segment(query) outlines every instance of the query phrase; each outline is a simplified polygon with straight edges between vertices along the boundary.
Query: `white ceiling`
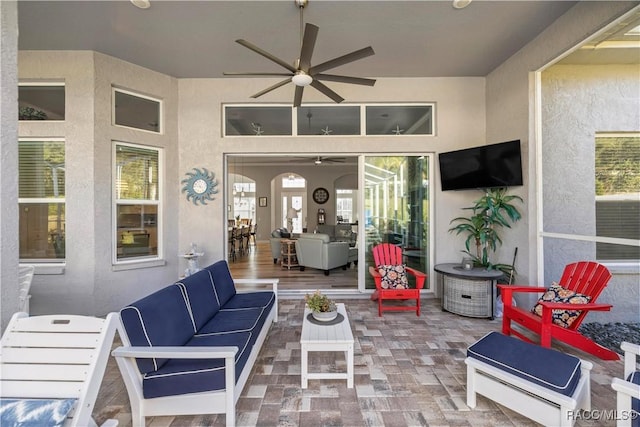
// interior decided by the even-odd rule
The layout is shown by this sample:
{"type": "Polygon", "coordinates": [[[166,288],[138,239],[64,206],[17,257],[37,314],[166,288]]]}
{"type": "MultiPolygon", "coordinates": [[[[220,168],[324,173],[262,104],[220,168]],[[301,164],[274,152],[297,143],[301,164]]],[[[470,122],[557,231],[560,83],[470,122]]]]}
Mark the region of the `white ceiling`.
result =
{"type": "MultiPolygon", "coordinates": [[[[222,77],[223,71],[252,72],[258,71],[279,72],[284,69],[233,41],[242,38],[291,63],[297,58],[300,46],[299,10],[293,0],[229,1],[174,1],[152,0],[150,9],[138,9],[128,1],[23,1],[19,2],[19,50],[94,50],[179,78],[201,78],[222,77]]],[[[428,77],[485,76],[516,52],[575,4],[575,1],[474,1],[464,10],[453,9],[451,1],[350,1],[311,0],[304,10],[304,21],[318,25],[320,29],[312,61],[313,65],[367,46],[373,46],[375,55],[335,69],[332,73],[368,77],[428,77]]]]}

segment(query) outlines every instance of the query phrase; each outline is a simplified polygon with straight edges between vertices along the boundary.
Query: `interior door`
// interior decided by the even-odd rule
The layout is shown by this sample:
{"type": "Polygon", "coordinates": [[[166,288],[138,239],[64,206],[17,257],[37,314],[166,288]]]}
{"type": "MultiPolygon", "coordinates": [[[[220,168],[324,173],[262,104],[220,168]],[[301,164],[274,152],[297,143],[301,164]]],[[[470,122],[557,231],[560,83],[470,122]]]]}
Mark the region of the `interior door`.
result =
{"type": "MultiPolygon", "coordinates": [[[[373,265],[372,248],[379,243],[386,242],[402,247],[404,264],[428,274],[431,268],[432,248],[431,228],[432,213],[430,184],[432,180],[431,166],[432,160],[430,155],[367,156],[364,157],[364,166],[361,177],[364,181],[362,199],[364,225],[363,223],[364,243],[364,272],[364,289],[375,289],[373,280],[368,273],[368,267],[373,265]]],[[[425,289],[432,289],[429,279],[425,285],[425,289]]]]}

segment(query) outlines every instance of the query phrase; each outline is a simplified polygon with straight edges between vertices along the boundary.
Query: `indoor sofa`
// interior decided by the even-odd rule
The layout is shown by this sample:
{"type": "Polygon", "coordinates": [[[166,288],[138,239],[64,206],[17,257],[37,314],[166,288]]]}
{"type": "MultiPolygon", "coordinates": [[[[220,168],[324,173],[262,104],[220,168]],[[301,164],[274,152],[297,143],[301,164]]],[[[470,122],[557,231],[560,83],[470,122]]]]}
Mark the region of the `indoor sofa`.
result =
{"type": "Polygon", "coordinates": [[[130,399],[133,425],[145,426],[145,417],[153,416],[226,413],[226,425],[235,425],[235,404],[242,391],[272,322],[277,320],[277,279],[249,279],[233,281],[226,261],[219,261],[181,280],[159,290],[121,309],[118,329],[124,346],[116,348],[113,353],[123,377],[130,399]],[[268,291],[236,292],[235,284],[257,283],[271,284],[273,289],[268,291]]]}
{"type": "Polygon", "coordinates": [[[296,253],[299,266],[302,272],[306,267],[319,269],[323,270],[325,275],[329,275],[331,269],[342,267],[346,269],[349,263],[349,242],[331,242],[330,238],[327,234],[317,233],[302,233],[295,241],[296,253]]]}

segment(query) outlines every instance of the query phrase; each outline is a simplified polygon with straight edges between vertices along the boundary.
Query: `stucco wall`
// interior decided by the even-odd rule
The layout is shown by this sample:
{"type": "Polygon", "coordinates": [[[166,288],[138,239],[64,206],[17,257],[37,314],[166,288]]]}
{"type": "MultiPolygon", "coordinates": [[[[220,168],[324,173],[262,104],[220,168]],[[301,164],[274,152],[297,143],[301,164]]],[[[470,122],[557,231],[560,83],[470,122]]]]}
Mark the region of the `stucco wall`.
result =
{"type": "MultiPolygon", "coordinates": [[[[581,66],[555,65],[542,73],[542,140],[543,216],[544,230],[548,232],[594,236],[596,231],[595,216],[595,132],[609,132],[640,131],[640,65],[581,66]]],[[[598,301],[615,305],[610,313],[590,313],[585,321],[640,321],[640,285],[639,266],[637,262],[607,265],[614,276],[598,301]]],[[[596,259],[595,243],[545,238],[544,243],[545,284],[559,278],[565,265],[571,262],[596,259]]]]}
{"type": "Polygon", "coordinates": [[[17,167],[18,157],[16,140],[17,136],[17,59],[18,28],[17,19],[17,1],[0,1],[0,157],[0,296],[1,300],[0,309],[0,327],[3,332],[11,316],[18,309],[18,289],[17,285],[18,267],[18,218],[17,167]]]}
{"type": "MultiPolygon", "coordinates": [[[[194,167],[205,167],[215,172],[217,177],[223,176],[223,153],[275,154],[280,153],[394,153],[413,154],[434,153],[485,144],[484,78],[430,78],[397,79],[379,78],[373,90],[352,85],[340,85],[339,93],[349,102],[436,102],[436,135],[432,137],[416,136],[392,137],[334,137],[322,139],[322,146],[318,147],[318,137],[245,137],[221,138],[222,103],[251,103],[250,95],[272,84],[274,80],[264,79],[183,79],[179,81],[180,172],[184,173],[194,167]]],[[[223,257],[223,245],[216,243],[226,238],[226,226],[223,215],[226,203],[220,193],[216,200],[203,207],[180,201],[181,233],[179,247],[187,247],[193,238],[206,246],[205,262],[223,257]]],[[[454,236],[447,232],[449,220],[460,214],[460,210],[480,194],[474,191],[440,192],[438,183],[434,188],[436,234],[435,263],[461,260],[460,250],[464,248],[463,238],[454,236]]],[[[293,91],[290,85],[259,98],[259,102],[291,102],[293,91]]],[[[304,93],[304,102],[330,102],[311,88],[304,93]]],[[[322,182],[327,186],[327,180],[334,177],[310,176],[309,188],[314,188],[322,182]]],[[[259,176],[257,195],[263,195],[263,186],[268,184],[259,176]]],[[[319,207],[309,200],[308,211],[312,215],[319,207]]],[[[283,171],[275,168],[272,177],[283,171]]]]}
{"type": "MultiPolygon", "coordinates": [[[[539,276],[544,260],[538,258],[538,226],[536,219],[540,212],[540,208],[537,204],[536,178],[538,173],[536,159],[535,97],[534,72],[541,69],[549,63],[580,44],[611,22],[636,6],[639,2],[613,2],[580,2],[557,20],[536,38],[488,75],[486,80],[487,94],[487,140],[492,141],[512,139],[521,139],[526,150],[523,156],[525,179],[525,186],[517,190],[519,195],[525,198],[527,205],[521,222],[509,233],[509,237],[502,250],[510,251],[515,244],[510,241],[527,243],[519,247],[517,267],[518,271],[518,283],[535,283],[542,282],[543,278],[539,276]]],[[[531,305],[528,300],[524,305],[531,305]]]]}
{"type": "Polygon", "coordinates": [[[177,82],[169,77],[95,52],[23,51],[19,53],[19,77],[22,81],[31,79],[65,81],[66,117],[64,122],[20,122],[20,137],[63,137],[65,141],[66,169],[66,262],[63,274],[35,275],[32,285],[31,311],[35,314],[53,313],[106,314],[170,282],[170,277],[178,277],[178,263],[176,246],[178,231],[178,212],[167,203],[162,213],[164,218],[163,241],[166,264],[144,269],[119,269],[112,266],[112,144],[114,140],[163,148],[165,155],[165,174],[164,201],[173,201],[178,197],[177,174],[177,82]],[[165,132],[161,135],[113,126],[111,122],[111,85],[140,92],[164,101],[165,132]]]}

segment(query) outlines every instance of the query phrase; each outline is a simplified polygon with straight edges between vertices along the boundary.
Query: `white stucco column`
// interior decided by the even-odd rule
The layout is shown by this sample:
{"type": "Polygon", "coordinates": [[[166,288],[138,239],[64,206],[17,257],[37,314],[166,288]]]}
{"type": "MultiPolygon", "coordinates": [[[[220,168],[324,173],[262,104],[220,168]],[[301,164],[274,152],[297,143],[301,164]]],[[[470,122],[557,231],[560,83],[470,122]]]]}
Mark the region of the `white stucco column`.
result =
{"type": "Polygon", "coordinates": [[[18,156],[17,137],[18,133],[17,108],[17,81],[18,22],[17,11],[17,1],[4,1],[0,2],[0,288],[1,292],[0,315],[1,328],[3,332],[10,317],[18,309],[18,262],[19,258],[18,247],[18,156]]]}

